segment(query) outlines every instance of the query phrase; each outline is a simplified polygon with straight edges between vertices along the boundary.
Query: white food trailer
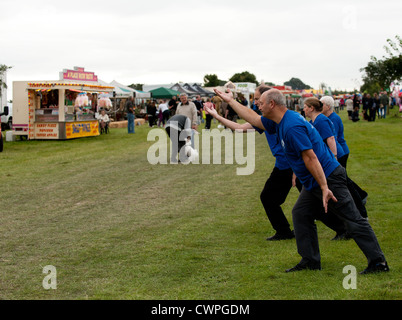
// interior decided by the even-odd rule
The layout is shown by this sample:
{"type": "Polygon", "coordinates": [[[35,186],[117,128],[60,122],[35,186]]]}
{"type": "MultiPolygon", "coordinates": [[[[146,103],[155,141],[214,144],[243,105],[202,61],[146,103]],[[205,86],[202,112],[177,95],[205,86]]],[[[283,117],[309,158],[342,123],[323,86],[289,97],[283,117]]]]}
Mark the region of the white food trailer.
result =
{"type": "Polygon", "coordinates": [[[99,127],[98,120],[94,117],[98,111],[98,101],[101,94],[108,93],[112,95],[113,87],[99,84],[97,76],[91,72],[87,72],[82,68],[75,67],[74,70],[65,70],[60,73],[60,79],[55,81],[17,81],[13,82],[13,135],[18,136],[25,136],[28,140],[39,139],[49,139],[62,140],[94,136],[99,136],[99,127]]]}

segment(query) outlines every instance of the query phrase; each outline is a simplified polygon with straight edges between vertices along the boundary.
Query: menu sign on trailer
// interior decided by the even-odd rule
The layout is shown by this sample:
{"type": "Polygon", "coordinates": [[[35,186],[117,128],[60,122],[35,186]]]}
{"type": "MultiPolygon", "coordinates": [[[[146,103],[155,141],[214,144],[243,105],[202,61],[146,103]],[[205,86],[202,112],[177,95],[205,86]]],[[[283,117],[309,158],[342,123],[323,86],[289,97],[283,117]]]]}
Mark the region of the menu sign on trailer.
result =
{"type": "Polygon", "coordinates": [[[72,80],[81,81],[98,82],[98,77],[92,72],[87,72],[82,68],[78,67],[74,67],[74,70],[63,70],[63,72],[60,72],[60,80],[72,80]]]}
{"type": "Polygon", "coordinates": [[[99,127],[97,119],[96,121],[81,122],[73,123],[66,123],[66,138],[69,139],[80,138],[84,137],[97,136],[99,135],[99,127]]]}
{"type": "Polygon", "coordinates": [[[36,123],[35,126],[35,139],[58,139],[59,137],[59,124],[57,123],[36,123]]]}

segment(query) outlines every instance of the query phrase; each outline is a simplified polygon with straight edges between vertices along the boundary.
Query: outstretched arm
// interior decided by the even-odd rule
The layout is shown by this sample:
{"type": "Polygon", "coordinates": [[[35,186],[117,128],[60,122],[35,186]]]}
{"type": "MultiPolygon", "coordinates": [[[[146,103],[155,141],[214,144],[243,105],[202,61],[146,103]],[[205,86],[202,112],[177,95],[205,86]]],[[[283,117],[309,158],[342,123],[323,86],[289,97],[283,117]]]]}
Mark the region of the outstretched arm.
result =
{"type": "Polygon", "coordinates": [[[216,89],[214,89],[215,93],[219,96],[230,105],[239,116],[241,118],[245,120],[253,126],[257,127],[263,130],[265,130],[265,129],[261,121],[261,117],[259,115],[249,108],[243,105],[238,102],[233,98],[233,94],[230,91],[226,93],[220,91],[216,89]]]}
{"type": "Polygon", "coordinates": [[[220,122],[225,126],[233,130],[241,130],[246,133],[248,129],[249,130],[254,129],[252,125],[248,123],[242,124],[237,123],[227,119],[219,115],[215,109],[204,105],[204,108],[205,112],[209,114],[220,122]]]}

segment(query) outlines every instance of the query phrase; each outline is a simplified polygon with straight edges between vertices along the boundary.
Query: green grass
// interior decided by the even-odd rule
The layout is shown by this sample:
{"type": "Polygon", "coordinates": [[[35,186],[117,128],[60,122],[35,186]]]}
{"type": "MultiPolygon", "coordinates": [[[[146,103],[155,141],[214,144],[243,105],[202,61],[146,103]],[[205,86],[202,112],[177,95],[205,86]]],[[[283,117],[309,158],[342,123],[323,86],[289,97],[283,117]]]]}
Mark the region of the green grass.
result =
{"type": "MultiPolygon", "coordinates": [[[[236,176],[237,165],[150,165],[147,160],[147,150],[154,142],[147,142],[148,126],[136,127],[136,135],[128,135],[125,129],[112,129],[110,135],[69,141],[26,141],[6,142],[0,157],[1,208],[0,223],[0,299],[218,299],[243,299],[260,300],[283,299],[329,299],[356,300],[401,299],[401,267],[402,151],[402,119],[394,116],[371,123],[361,121],[356,123],[346,120],[346,111],[341,111],[345,126],[345,135],[351,151],[348,166],[349,176],[370,193],[367,207],[370,220],[391,268],[390,273],[357,277],[357,290],[343,289],[343,267],[353,264],[359,272],[367,266],[366,259],[353,241],[343,242],[329,241],[335,233],[318,222],[318,227],[323,271],[307,271],[289,274],[283,271],[300,261],[294,240],[270,243],[265,240],[273,231],[260,202],[259,195],[275,163],[263,135],[256,135],[256,170],[251,176],[236,176]],[[57,267],[57,290],[46,290],[41,286],[45,275],[41,271],[46,264],[57,267]]],[[[291,223],[291,210],[299,193],[293,189],[283,207],[291,223]]]]}

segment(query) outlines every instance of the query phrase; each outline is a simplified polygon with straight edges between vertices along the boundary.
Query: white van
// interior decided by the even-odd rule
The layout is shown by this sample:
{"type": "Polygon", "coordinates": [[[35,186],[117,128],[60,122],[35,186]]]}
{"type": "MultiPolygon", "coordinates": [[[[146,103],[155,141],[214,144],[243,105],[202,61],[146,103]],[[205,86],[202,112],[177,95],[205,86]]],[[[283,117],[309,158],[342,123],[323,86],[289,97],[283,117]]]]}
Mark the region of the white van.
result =
{"type": "Polygon", "coordinates": [[[12,129],[12,103],[9,103],[5,106],[0,108],[1,120],[1,128],[3,131],[7,129],[12,129]],[[5,111],[4,107],[8,107],[8,113],[7,115],[3,112],[5,111]]]}

